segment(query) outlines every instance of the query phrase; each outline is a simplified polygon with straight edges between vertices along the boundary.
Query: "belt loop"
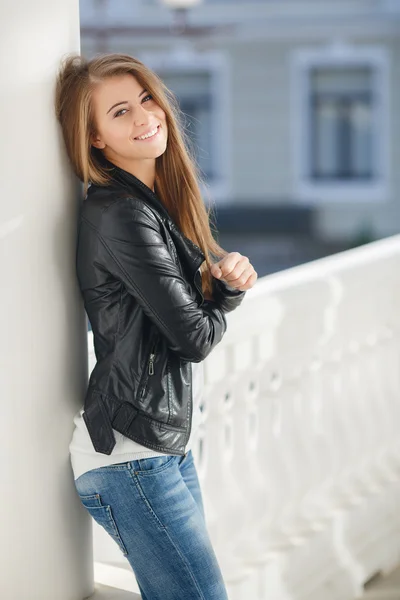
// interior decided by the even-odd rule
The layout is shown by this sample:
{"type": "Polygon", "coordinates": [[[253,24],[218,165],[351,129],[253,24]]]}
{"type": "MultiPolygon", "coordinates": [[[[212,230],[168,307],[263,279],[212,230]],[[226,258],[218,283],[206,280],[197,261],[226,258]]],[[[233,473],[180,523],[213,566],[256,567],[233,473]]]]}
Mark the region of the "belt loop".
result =
{"type": "Polygon", "coordinates": [[[120,432],[125,435],[129,430],[129,428],[133,420],[138,416],[139,412],[132,404],[126,402],[118,409],[112,420],[112,424],[116,430],[120,432]]]}
{"type": "Polygon", "coordinates": [[[111,454],[116,442],[111,423],[107,410],[103,402],[101,395],[97,393],[98,394],[92,396],[91,402],[82,415],[92,441],[94,447],[97,452],[109,455],[111,454]]]}

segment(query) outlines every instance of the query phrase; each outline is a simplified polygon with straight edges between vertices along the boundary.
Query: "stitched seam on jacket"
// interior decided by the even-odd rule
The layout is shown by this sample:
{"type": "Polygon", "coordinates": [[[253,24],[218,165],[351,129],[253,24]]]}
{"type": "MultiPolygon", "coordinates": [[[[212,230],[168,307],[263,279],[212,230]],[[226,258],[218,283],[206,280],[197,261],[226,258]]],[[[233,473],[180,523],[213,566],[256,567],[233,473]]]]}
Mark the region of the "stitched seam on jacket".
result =
{"type": "MultiPolygon", "coordinates": [[[[140,290],[136,286],[125,270],[121,265],[109,247],[99,231],[91,222],[82,217],[82,218],[92,229],[96,231],[99,240],[118,266],[128,279],[133,287],[137,292],[144,302],[148,308],[156,318],[167,330],[175,340],[173,333],[167,326],[167,325],[151,307],[147,302],[144,296],[140,292],[140,290]]],[[[202,359],[202,355],[194,355],[195,359],[202,359]]],[[[118,200],[126,200],[126,197],[118,200]]],[[[146,210],[144,210],[145,213],[148,214],[146,210]]]]}
{"type": "MultiPolygon", "coordinates": [[[[119,310],[117,326],[117,330],[115,334],[114,342],[113,357],[111,365],[108,373],[106,385],[108,388],[109,381],[117,360],[116,355],[116,350],[117,346],[116,341],[116,336],[118,335],[119,327],[119,321],[121,301],[122,291],[122,283],[120,289],[119,310]]],[[[82,216],[82,221],[83,221],[94,230],[97,234],[97,242],[102,241],[98,231],[92,224],[92,223],[83,217],[82,216]]]]}
{"type": "MultiPolygon", "coordinates": [[[[93,224],[89,222],[83,217],[81,218],[84,220],[97,232],[99,241],[103,244],[103,246],[112,257],[121,270],[125,275],[130,282],[132,286],[145,303],[148,308],[157,319],[167,330],[170,334],[175,340],[173,333],[166,324],[160,317],[151,307],[147,302],[145,297],[141,294],[139,289],[119,262],[118,260],[109,247],[99,231],[93,224]]],[[[114,204],[119,201],[126,200],[132,198],[120,198],[114,204]]],[[[144,212],[148,215],[146,209],[144,212]]],[[[150,214],[154,217],[153,213],[150,214]]]]}
{"type": "Polygon", "coordinates": [[[168,402],[168,419],[167,423],[169,424],[170,423],[171,415],[171,408],[172,404],[171,399],[171,387],[172,385],[170,377],[169,358],[167,358],[167,363],[166,367],[167,373],[167,382],[168,402]]]}
{"type": "Polygon", "coordinates": [[[93,388],[91,388],[91,394],[100,395],[113,401],[117,401],[123,404],[131,404],[134,409],[140,414],[140,418],[145,420],[155,427],[159,428],[166,427],[168,431],[171,430],[179,432],[181,431],[185,431],[185,427],[174,426],[162,421],[149,417],[140,409],[128,401],[116,397],[103,392],[103,391],[93,388]]]}
{"type": "Polygon", "coordinates": [[[135,290],[139,297],[141,298],[148,308],[156,318],[165,328],[170,333],[171,337],[175,338],[174,334],[163,320],[152,308],[148,303],[146,299],[142,294],[127,272],[120,263],[107,244],[99,233],[99,239],[107,251],[121,270],[127,278],[132,286],[135,290]]]}
{"type": "MultiPolygon", "coordinates": [[[[128,438],[131,439],[147,447],[164,452],[170,452],[170,449],[166,448],[166,446],[158,445],[151,442],[146,438],[142,438],[138,436],[134,435],[128,438]]],[[[125,433],[124,436],[128,437],[125,433]]]]}
{"type": "Polygon", "coordinates": [[[117,346],[118,348],[117,340],[119,333],[120,328],[121,312],[122,299],[123,289],[122,283],[121,282],[120,287],[119,304],[118,309],[117,328],[115,334],[115,342],[114,340],[115,345],[114,358],[110,371],[111,372],[115,362],[119,362],[119,358],[117,352],[117,346]]]}

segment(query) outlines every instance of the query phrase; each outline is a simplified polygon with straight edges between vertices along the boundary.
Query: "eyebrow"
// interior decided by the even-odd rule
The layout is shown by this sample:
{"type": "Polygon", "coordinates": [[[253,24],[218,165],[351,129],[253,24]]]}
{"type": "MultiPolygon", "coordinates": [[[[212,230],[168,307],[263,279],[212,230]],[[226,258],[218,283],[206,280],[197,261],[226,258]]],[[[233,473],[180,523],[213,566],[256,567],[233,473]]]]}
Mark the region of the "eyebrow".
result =
{"type": "MultiPolygon", "coordinates": [[[[120,105],[129,102],[127,101],[121,101],[110,107],[111,108],[107,111],[106,115],[107,114],[114,108],[120,105]]],[[[143,89],[141,93],[140,93],[138,97],[140,98],[147,90],[145,89],[143,89]]]]}

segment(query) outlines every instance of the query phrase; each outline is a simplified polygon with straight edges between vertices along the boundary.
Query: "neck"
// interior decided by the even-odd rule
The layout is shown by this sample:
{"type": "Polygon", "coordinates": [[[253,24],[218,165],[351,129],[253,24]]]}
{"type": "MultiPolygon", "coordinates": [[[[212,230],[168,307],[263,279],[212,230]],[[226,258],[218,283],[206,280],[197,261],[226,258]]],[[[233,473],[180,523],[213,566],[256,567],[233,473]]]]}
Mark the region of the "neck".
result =
{"type": "Polygon", "coordinates": [[[107,157],[112,163],[130,173],[136,177],[152,190],[154,193],[155,173],[155,159],[151,158],[138,160],[134,161],[122,158],[107,157]]]}

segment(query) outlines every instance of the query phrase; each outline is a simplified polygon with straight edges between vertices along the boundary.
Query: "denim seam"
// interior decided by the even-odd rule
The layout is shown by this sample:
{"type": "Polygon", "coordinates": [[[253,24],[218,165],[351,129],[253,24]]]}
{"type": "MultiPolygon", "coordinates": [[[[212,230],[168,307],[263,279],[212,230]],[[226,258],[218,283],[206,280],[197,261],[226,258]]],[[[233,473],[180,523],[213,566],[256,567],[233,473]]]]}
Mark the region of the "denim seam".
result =
{"type": "Polygon", "coordinates": [[[168,538],[171,543],[180,557],[185,566],[187,571],[195,586],[199,594],[199,600],[206,600],[200,589],[191,569],[184,557],[178,548],[169,534],[167,527],[162,524],[159,518],[152,507],[145,494],[142,488],[138,479],[137,475],[135,475],[134,480],[139,492],[154,518],[168,538]]]}
{"type": "Polygon", "coordinates": [[[206,600],[192,571],[184,556],[180,551],[169,534],[167,527],[164,527],[164,530],[167,536],[171,543],[174,547],[177,553],[180,557],[183,563],[186,567],[186,569],[196,588],[199,594],[199,599],[202,600],[206,600]]]}
{"type": "Polygon", "coordinates": [[[131,474],[137,489],[144,502],[145,505],[150,512],[151,514],[154,518],[159,528],[160,528],[165,531],[165,527],[161,522],[151,505],[144,492],[137,476],[136,473],[131,471],[131,474]]]}
{"type": "Polygon", "coordinates": [[[97,521],[94,517],[95,511],[92,515],[91,510],[94,509],[94,511],[102,510],[106,520],[114,533],[109,532],[106,527],[102,525],[107,532],[116,542],[122,552],[125,556],[128,555],[127,549],[121,537],[120,532],[113,515],[111,507],[109,504],[104,504],[102,500],[101,495],[97,494],[92,495],[88,495],[78,492],[82,503],[85,508],[92,518],[97,522],[97,521]],[[84,499],[91,499],[95,497],[98,501],[98,506],[88,506],[84,503],[84,499]]]}
{"type": "Polygon", "coordinates": [[[119,543],[119,546],[125,556],[129,554],[126,547],[122,539],[118,528],[113,515],[112,510],[110,505],[105,505],[106,510],[107,508],[107,513],[112,524],[116,532],[115,537],[119,543]]]}

